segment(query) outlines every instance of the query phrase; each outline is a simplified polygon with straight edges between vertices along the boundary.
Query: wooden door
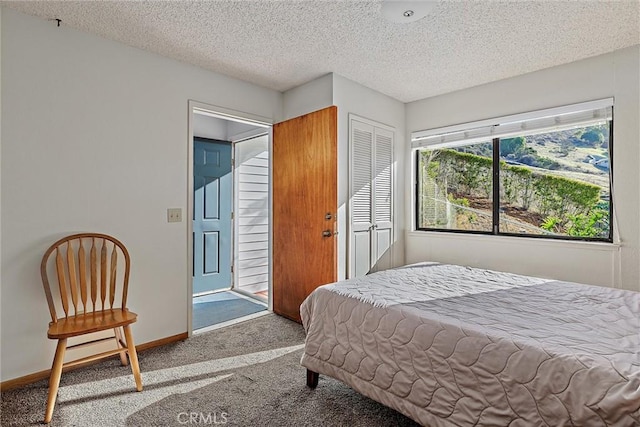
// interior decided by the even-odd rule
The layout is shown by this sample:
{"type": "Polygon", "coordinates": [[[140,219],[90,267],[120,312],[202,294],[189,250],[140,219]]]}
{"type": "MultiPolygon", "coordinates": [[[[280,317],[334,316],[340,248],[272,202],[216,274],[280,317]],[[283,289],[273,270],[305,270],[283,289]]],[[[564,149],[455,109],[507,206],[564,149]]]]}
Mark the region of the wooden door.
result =
{"type": "Polygon", "coordinates": [[[193,293],[197,294],[231,287],[232,190],[232,171],[231,144],[223,141],[210,140],[202,138],[194,138],[194,169],[193,266],[193,293]]]}
{"type": "Polygon", "coordinates": [[[278,314],[299,322],[300,318],[299,307],[304,300],[317,286],[337,281],[337,259],[335,231],[337,207],[337,107],[334,106],[277,124],[273,128],[273,152],[272,156],[273,190],[273,310],[278,314]]]}

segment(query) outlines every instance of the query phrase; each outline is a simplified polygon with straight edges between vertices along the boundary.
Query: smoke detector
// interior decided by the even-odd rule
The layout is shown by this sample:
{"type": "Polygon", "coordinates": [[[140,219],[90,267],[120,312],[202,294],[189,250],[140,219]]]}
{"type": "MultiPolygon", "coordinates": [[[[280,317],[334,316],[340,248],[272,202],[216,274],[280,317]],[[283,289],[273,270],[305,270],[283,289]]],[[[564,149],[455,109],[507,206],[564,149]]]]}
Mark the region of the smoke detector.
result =
{"type": "Polygon", "coordinates": [[[382,3],[381,12],[384,18],[391,22],[398,23],[408,23],[417,21],[425,17],[436,5],[438,1],[425,0],[421,1],[389,0],[384,0],[382,3]]]}

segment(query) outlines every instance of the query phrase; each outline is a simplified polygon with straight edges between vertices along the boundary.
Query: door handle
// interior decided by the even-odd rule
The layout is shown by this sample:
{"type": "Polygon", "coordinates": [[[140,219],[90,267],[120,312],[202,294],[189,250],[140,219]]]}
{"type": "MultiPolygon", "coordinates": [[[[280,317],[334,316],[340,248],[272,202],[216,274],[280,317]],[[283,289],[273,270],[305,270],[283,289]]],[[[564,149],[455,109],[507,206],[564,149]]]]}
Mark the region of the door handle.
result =
{"type": "Polygon", "coordinates": [[[331,237],[333,233],[329,230],[325,230],[322,232],[322,236],[325,237],[331,237]]]}

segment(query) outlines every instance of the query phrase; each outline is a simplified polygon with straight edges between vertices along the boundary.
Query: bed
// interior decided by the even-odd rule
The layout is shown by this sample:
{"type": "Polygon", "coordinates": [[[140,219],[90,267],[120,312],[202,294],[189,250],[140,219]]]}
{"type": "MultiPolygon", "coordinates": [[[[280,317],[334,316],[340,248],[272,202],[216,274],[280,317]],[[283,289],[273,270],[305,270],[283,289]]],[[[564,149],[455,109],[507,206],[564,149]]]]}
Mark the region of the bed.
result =
{"type": "Polygon", "coordinates": [[[380,272],[318,288],[301,304],[301,316],[307,336],[301,363],[307,370],[307,385],[315,388],[320,373],[340,380],[360,393],[394,409],[425,426],[640,426],[640,293],[518,275],[453,265],[423,263],[380,272]]]}

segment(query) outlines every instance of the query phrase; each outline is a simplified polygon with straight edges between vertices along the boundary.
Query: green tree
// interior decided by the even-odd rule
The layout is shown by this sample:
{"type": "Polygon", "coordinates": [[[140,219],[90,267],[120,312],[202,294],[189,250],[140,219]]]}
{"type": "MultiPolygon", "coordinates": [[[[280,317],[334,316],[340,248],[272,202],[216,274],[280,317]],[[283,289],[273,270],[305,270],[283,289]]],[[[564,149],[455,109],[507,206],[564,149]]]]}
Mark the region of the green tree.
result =
{"type": "Polygon", "coordinates": [[[581,140],[590,145],[594,146],[598,146],[603,143],[605,139],[601,129],[593,127],[589,129],[581,135],[581,140]]]}
{"type": "Polygon", "coordinates": [[[553,216],[548,216],[540,227],[545,230],[551,232],[560,232],[560,225],[561,221],[560,218],[553,216]]]}
{"type": "Polygon", "coordinates": [[[569,224],[567,228],[567,234],[571,236],[580,237],[606,237],[609,230],[609,212],[601,209],[595,209],[586,214],[569,215],[569,224]]]}
{"type": "Polygon", "coordinates": [[[500,156],[506,156],[510,154],[517,154],[525,150],[526,139],[522,136],[518,136],[520,137],[500,139],[500,156]]]}

